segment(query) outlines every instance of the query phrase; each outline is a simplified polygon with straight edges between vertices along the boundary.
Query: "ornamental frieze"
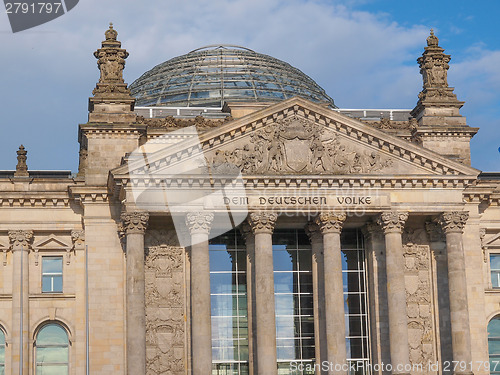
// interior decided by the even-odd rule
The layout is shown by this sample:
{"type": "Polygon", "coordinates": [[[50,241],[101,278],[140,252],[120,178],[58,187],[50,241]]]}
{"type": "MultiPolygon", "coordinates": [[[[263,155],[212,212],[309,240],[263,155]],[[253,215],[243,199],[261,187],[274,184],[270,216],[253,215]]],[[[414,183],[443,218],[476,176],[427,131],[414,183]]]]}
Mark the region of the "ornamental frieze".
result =
{"type": "Polygon", "coordinates": [[[250,174],[275,172],[297,174],[307,173],[324,174],[356,174],[371,173],[383,170],[392,166],[393,161],[383,156],[377,151],[359,150],[341,139],[337,134],[314,122],[295,115],[265,126],[251,135],[249,142],[231,149],[217,149],[209,162],[214,173],[224,173],[231,166],[236,166],[243,172],[250,174]]]}

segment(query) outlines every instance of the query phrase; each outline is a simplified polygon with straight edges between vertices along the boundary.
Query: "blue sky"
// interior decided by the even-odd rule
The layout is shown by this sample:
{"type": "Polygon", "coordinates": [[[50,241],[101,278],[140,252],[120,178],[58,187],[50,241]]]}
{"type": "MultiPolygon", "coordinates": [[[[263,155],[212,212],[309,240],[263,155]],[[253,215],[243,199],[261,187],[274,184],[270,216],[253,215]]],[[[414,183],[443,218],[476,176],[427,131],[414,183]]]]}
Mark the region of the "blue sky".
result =
{"type": "Polygon", "coordinates": [[[22,142],[28,151],[28,165],[30,169],[77,169],[78,153],[77,133],[78,123],[86,123],[88,98],[98,78],[96,61],[92,54],[99,46],[109,22],[113,21],[124,47],[130,52],[125,72],[126,81],[130,83],[156,64],[205,45],[219,43],[238,44],[289,62],[316,80],[341,108],[413,108],[422,84],[416,60],[422,54],[430,27],[434,28],[442,46],[452,56],[449,79],[459,99],[466,102],[461,111],[470,126],[482,128],[472,142],[472,162],[474,167],[487,171],[500,171],[500,43],[497,28],[500,0],[466,1],[440,1],[354,0],[350,1],[302,0],[191,0],[183,2],[171,0],[150,0],[146,2],[131,0],[80,0],[79,4],[67,14],[49,23],[12,35],[6,14],[0,15],[0,44],[2,48],[0,67],[2,114],[0,118],[0,169],[14,169],[16,164],[16,150],[22,142]]]}

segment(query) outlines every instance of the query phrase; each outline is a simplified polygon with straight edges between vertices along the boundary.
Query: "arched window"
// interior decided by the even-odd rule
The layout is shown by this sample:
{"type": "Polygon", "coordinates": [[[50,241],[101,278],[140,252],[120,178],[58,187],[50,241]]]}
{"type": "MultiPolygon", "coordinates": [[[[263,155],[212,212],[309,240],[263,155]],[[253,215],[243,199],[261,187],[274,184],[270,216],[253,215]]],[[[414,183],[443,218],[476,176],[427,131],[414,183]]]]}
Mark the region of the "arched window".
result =
{"type": "Polygon", "coordinates": [[[488,327],[488,347],[489,351],[490,371],[490,375],[496,374],[500,374],[500,315],[497,315],[489,322],[488,327]]]}
{"type": "Polygon", "coordinates": [[[58,324],[54,323],[51,323],[44,326],[38,333],[36,339],[36,374],[38,375],[42,374],[65,375],[69,374],[69,342],[66,330],[58,324]]]}
{"type": "Polygon", "coordinates": [[[0,375],[4,375],[5,371],[5,335],[2,329],[0,327],[0,375]]]}

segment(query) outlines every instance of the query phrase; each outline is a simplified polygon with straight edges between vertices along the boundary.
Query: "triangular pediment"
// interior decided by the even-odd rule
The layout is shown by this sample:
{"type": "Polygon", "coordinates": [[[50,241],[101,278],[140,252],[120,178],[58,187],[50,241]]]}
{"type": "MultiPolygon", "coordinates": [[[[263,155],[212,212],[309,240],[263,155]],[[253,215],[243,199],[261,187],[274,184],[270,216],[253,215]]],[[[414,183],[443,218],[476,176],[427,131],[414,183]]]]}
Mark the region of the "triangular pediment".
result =
{"type": "Polygon", "coordinates": [[[36,250],[40,250],[47,249],[54,250],[59,249],[64,250],[71,249],[71,245],[68,244],[63,241],[52,234],[38,241],[33,244],[33,248],[36,250]]]}
{"type": "Polygon", "coordinates": [[[192,170],[203,170],[203,166],[222,174],[225,168],[229,168],[228,174],[234,172],[234,165],[240,170],[243,176],[392,176],[476,176],[480,171],[440,156],[436,153],[371,127],[361,122],[324,107],[301,98],[292,98],[228,123],[198,136],[190,137],[174,144],[170,143],[162,148],[156,144],[154,148],[143,147],[124,165],[112,171],[112,176],[159,177],[186,170],[186,162],[192,170]]]}

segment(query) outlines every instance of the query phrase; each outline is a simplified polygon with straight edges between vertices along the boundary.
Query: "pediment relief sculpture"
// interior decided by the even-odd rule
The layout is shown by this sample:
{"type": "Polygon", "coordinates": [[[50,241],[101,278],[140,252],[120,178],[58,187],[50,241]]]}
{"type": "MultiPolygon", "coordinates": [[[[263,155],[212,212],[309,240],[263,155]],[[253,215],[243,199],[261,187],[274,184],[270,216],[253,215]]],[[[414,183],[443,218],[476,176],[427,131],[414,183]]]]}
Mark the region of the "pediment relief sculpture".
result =
{"type": "Polygon", "coordinates": [[[323,126],[294,115],[288,118],[266,126],[250,135],[250,139],[243,143],[231,149],[222,148],[215,150],[209,163],[213,172],[218,173],[230,172],[231,164],[237,167],[243,172],[249,174],[271,173],[275,172],[293,174],[313,173],[318,174],[360,174],[377,172],[391,167],[393,160],[381,155],[378,151],[366,149],[362,150],[343,140],[341,136],[323,126]]]}

